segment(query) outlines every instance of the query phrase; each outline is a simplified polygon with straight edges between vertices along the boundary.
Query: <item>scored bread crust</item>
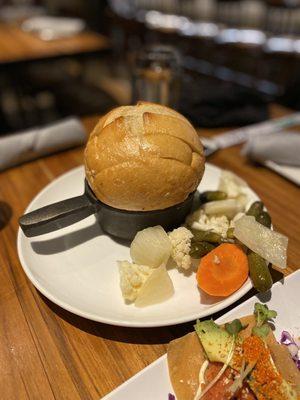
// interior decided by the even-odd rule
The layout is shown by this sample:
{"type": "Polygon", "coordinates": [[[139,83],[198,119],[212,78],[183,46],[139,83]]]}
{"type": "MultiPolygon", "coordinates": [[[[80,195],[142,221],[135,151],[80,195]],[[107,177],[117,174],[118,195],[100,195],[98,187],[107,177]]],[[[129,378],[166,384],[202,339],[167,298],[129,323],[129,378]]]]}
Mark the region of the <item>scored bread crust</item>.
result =
{"type": "Polygon", "coordinates": [[[177,112],[164,106],[151,103],[140,102],[135,106],[127,106],[116,108],[101,118],[91,134],[85,150],[85,167],[87,180],[98,199],[113,207],[126,210],[143,211],[163,209],[182,202],[196,189],[204,173],[204,158],[203,147],[195,130],[186,118],[177,112]]]}

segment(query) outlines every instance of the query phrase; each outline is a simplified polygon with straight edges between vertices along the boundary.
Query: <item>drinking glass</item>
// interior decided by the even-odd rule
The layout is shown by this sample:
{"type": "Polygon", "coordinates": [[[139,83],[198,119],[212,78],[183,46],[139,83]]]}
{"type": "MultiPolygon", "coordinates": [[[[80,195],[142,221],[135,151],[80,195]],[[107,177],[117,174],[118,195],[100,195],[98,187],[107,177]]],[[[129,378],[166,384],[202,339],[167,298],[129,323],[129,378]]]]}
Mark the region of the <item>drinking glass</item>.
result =
{"type": "Polygon", "coordinates": [[[172,108],[176,108],[178,104],[180,92],[180,77],[181,73],[180,68],[180,56],[178,51],[174,47],[163,45],[151,45],[138,52],[136,56],[133,74],[132,97],[132,102],[133,104],[140,100],[142,100],[157,103],[168,106],[172,108]]]}

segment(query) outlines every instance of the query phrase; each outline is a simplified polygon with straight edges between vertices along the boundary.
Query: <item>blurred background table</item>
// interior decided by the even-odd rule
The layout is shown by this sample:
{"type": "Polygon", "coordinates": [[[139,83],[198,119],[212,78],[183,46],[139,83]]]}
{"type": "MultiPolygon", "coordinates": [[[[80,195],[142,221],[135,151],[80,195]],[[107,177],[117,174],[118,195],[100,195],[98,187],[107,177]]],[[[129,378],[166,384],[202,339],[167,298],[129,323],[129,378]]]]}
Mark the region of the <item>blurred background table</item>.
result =
{"type": "MultiPolygon", "coordinates": [[[[86,320],[62,309],[49,301],[38,292],[27,279],[20,264],[17,253],[16,242],[18,227],[18,219],[34,196],[47,184],[61,174],[82,163],[83,149],[78,148],[31,162],[9,170],[0,174],[0,317],[0,377],[1,399],[60,400],[97,400],[165,353],[169,341],[184,334],[192,329],[192,323],[162,328],[148,329],[133,329],[111,326],[86,320]]],[[[230,169],[246,180],[262,199],[270,211],[276,229],[290,237],[286,275],[297,269],[300,262],[300,227],[299,188],[268,169],[251,165],[240,154],[240,146],[220,151],[211,157],[208,161],[222,168],[230,169]]],[[[270,111],[273,118],[284,115],[290,111],[278,106],[271,106],[270,111]]],[[[89,133],[98,120],[96,116],[82,119],[89,133]]],[[[225,130],[215,130],[201,129],[201,135],[208,136],[225,130]]]]}
{"type": "Polygon", "coordinates": [[[80,55],[80,54],[101,52],[109,48],[109,42],[106,37],[98,33],[90,31],[86,31],[76,34],[75,36],[48,41],[44,40],[33,34],[25,32],[17,25],[11,24],[0,23],[0,64],[34,61],[58,57],[80,55]]]}

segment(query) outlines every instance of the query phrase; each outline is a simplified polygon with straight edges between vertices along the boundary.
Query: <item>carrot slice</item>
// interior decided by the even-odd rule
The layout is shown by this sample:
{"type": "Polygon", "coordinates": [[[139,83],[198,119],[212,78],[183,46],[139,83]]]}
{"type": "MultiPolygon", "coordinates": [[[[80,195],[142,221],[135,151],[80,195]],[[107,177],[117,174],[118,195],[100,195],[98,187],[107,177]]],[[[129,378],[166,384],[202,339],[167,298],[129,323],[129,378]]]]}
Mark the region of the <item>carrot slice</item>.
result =
{"type": "Polygon", "coordinates": [[[201,258],[197,272],[197,276],[198,287],[210,295],[215,296],[227,296],[233,293],[241,287],[248,277],[249,269],[247,257],[240,247],[234,244],[226,243],[220,245],[205,256],[201,258]]]}

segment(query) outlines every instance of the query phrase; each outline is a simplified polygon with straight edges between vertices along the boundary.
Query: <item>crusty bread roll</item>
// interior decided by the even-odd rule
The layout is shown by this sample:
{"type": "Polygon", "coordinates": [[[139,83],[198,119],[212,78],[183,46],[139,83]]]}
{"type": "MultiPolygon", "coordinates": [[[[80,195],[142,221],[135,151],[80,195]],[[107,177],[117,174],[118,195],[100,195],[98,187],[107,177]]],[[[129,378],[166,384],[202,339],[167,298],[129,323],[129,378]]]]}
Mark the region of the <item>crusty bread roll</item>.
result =
{"type": "Polygon", "coordinates": [[[204,160],[203,147],[195,130],[188,120],[177,112],[167,107],[151,103],[140,102],[134,106],[125,106],[116,108],[101,118],[91,134],[85,150],[85,166],[87,179],[97,198],[106,204],[119,209],[141,211],[164,209],[184,201],[197,187],[204,173],[204,160]]]}

